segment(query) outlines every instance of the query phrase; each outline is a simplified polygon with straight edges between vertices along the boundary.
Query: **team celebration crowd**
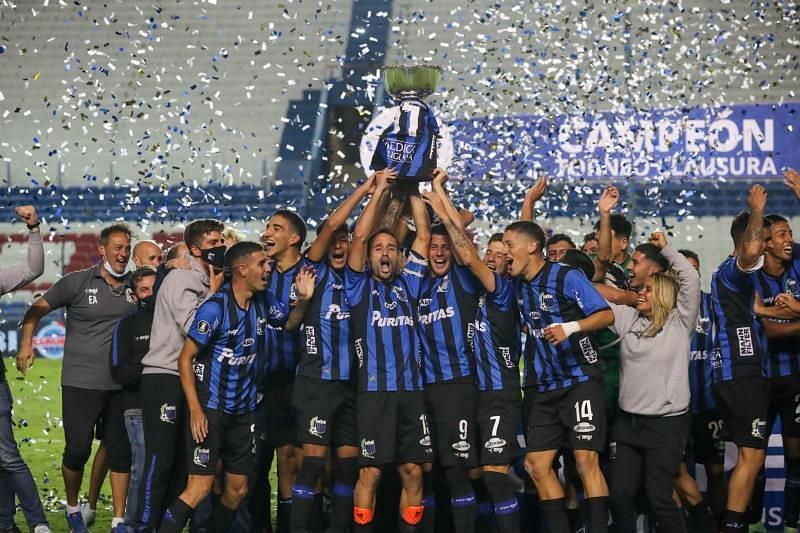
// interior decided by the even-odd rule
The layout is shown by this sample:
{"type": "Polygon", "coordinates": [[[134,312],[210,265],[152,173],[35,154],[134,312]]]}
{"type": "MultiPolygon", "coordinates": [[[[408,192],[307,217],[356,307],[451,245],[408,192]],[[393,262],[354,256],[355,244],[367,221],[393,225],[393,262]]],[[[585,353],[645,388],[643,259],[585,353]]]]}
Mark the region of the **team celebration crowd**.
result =
{"type": "MultiPolygon", "coordinates": [[[[39,321],[54,309],[67,309],[61,392],[65,448],[62,463],[68,526],[73,533],[85,533],[94,516],[79,504],[83,475],[96,437],[109,467],[113,507],[112,531],[305,532],[429,531],[568,532],[740,532],[761,519],[766,449],[775,421],[780,418],[786,469],[784,520],[788,531],[797,531],[800,494],[800,256],[786,214],[770,214],[765,189],[755,184],[730,227],[731,251],[712,275],[710,295],[701,291],[698,253],[676,249],[661,231],[632,246],[632,222],[619,213],[621,191],[608,186],[597,199],[598,221],[579,247],[563,233],[549,236],[534,219],[534,205],[548,190],[544,177],[527,192],[519,217],[478,249],[469,228],[474,216],[451,202],[446,172],[435,169],[430,189],[396,206],[397,173],[387,169],[371,175],[322,222],[309,245],[304,220],[291,210],[275,211],[258,242],[247,241],[216,219],[195,220],[186,225],[182,241],[164,252],[155,241],[133,241],[132,231],[123,223],[104,227],[97,242],[98,264],[65,275],[27,308],[15,367],[23,374],[34,364],[33,336],[39,321]],[[725,442],[734,443],[739,453],[732,474],[724,471],[725,442]],[[694,464],[704,466],[708,489],[702,493],[690,473],[694,464]],[[277,520],[271,524],[271,500],[277,498],[277,520]],[[274,461],[278,486],[268,477],[274,461]]],[[[50,531],[35,482],[13,438],[11,419],[12,397],[3,368],[0,391],[0,525],[13,532],[15,498],[34,533],[50,531]]],[[[44,272],[44,256],[36,211],[23,205],[16,212],[29,229],[27,262],[0,271],[2,294],[23,287],[44,272]]],[[[787,189],[800,197],[800,172],[785,171],[787,189]]]]}

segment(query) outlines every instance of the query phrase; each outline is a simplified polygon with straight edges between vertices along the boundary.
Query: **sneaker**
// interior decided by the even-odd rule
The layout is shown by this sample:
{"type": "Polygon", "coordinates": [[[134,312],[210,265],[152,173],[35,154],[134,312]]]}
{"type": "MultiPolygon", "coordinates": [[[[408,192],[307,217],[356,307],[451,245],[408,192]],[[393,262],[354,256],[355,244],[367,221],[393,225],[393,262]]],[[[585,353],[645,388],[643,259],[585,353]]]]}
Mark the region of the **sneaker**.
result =
{"type": "Polygon", "coordinates": [[[67,524],[69,528],[69,533],[90,533],[84,522],[81,512],[74,512],[66,516],[67,520],[67,524]]]}
{"type": "Polygon", "coordinates": [[[82,503],[80,506],[80,512],[82,516],[85,526],[88,527],[92,526],[94,524],[96,517],[96,510],[91,509],[88,503],[82,503]]]}
{"type": "Polygon", "coordinates": [[[132,533],[134,530],[128,526],[122,523],[120,523],[111,529],[111,533],[132,533]]]}
{"type": "Polygon", "coordinates": [[[33,533],[51,533],[51,530],[47,524],[42,524],[35,526],[34,530],[33,528],[33,533]]]}

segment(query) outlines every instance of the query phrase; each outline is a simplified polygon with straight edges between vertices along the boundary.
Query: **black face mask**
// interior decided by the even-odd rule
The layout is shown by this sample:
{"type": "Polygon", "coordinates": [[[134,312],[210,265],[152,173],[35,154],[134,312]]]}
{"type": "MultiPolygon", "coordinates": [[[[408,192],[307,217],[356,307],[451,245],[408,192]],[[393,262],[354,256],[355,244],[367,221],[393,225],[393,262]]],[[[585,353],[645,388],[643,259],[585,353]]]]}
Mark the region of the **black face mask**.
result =
{"type": "Polygon", "coordinates": [[[201,250],[201,258],[218,270],[222,270],[224,266],[224,257],[227,249],[225,245],[212,248],[201,250]]]}
{"type": "Polygon", "coordinates": [[[144,298],[138,300],[138,305],[139,309],[146,311],[153,311],[156,303],[156,294],[152,294],[144,298]]]}

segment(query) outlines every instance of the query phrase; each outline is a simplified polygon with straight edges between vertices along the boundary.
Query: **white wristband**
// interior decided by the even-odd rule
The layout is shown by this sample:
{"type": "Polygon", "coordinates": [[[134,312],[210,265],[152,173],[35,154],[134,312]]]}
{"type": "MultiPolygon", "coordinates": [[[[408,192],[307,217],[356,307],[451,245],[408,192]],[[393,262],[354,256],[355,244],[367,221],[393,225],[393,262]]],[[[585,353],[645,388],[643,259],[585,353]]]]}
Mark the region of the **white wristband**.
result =
{"type": "Polygon", "coordinates": [[[560,324],[564,332],[566,337],[570,337],[573,334],[581,331],[581,327],[577,321],[573,321],[569,322],[560,324]]]}

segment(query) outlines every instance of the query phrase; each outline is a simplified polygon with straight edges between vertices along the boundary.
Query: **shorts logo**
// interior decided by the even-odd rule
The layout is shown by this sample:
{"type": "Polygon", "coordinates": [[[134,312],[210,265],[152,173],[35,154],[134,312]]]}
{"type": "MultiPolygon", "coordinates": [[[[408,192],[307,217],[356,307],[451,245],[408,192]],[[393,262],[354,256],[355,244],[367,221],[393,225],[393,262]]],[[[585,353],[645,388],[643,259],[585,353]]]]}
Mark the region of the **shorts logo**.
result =
{"type": "Polygon", "coordinates": [[[176,406],[164,403],[160,408],[160,421],[168,423],[174,424],[177,417],[177,413],[176,406]]]}
{"type": "Polygon", "coordinates": [[[741,327],[736,329],[737,339],[738,339],[739,353],[740,357],[752,357],[754,353],[751,330],[751,327],[741,327]]]}
{"type": "Polygon", "coordinates": [[[197,331],[201,334],[205,335],[209,333],[211,328],[210,329],[210,324],[206,321],[204,320],[200,320],[197,325],[197,331]]]}
{"type": "Polygon", "coordinates": [[[305,326],[306,342],[306,348],[308,355],[316,355],[318,352],[317,347],[317,343],[316,339],[315,330],[313,326],[305,326]]]}
{"type": "Polygon", "coordinates": [[[491,439],[485,442],[484,446],[488,451],[490,453],[494,453],[498,454],[503,453],[504,449],[507,444],[506,440],[496,437],[492,437],[491,439]]]}
{"type": "Polygon", "coordinates": [[[552,310],[556,303],[556,299],[553,295],[546,293],[541,293],[539,296],[539,300],[540,308],[544,311],[548,312],[552,311],[552,310]]]}
{"type": "Polygon", "coordinates": [[[201,382],[203,382],[204,374],[204,364],[195,362],[193,365],[193,371],[196,378],[201,382]]]}
{"type": "Polygon", "coordinates": [[[429,435],[425,435],[419,442],[421,446],[423,446],[428,447],[432,445],[431,437],[429,435]]]}
{"type": "Polygon", "coordinates": [[[590,433],[596,430],[595,426],[587,422],[580,422],[573,428],[576,433],[590,433]]]}
{"type": "Polygon", "coordinates": [[[751,434],[752,437],[760,439],[765,439],[766,421],[759,418],[757,418],[752,421],[751,434]]]}
{"type": "Polygon", "coordinates": [[[371,459],[375,458],[376,449],[376,445],[374,440],[370,440],[362,439],[361,442],[361,453],[363,457],[371,459]]]}
{"type": "Polygon", "coordinates": [[[316,437],[322,438],[326,432],[327,428],[327,421],[315,416],[310,421],[309,430],[309,434],[316,437]]]}
{"type": "Polygon", "coordinates": [[[579,341],[579,346],[581,350],[584,357],[589,364],[593,364],[597,362],[598,358],[597,352],[593,346],[590,337],[586,336],[579,341]]]}
{"type": "Polygon", "coordinates": [[[461,441],[453,443],[452,446],[453,449],[459,452],[467,452],[471,448],[470,444],[463,440],[461,440],[461,441]]]}
{"type": "Polygon", "coordinates": [[[210,459],[210,450],[206,448],[195,447],[193,454],[193,462],[196,466],[207,467],[210,459]]]}

